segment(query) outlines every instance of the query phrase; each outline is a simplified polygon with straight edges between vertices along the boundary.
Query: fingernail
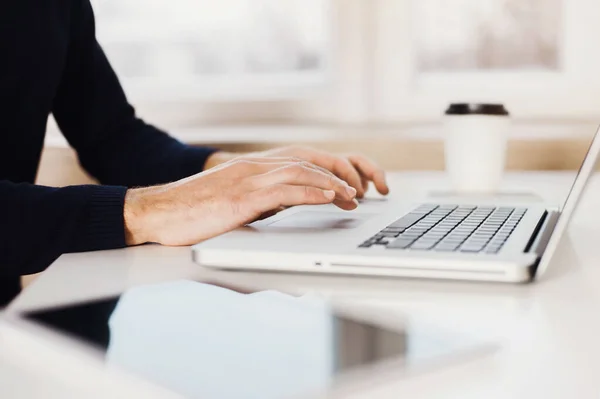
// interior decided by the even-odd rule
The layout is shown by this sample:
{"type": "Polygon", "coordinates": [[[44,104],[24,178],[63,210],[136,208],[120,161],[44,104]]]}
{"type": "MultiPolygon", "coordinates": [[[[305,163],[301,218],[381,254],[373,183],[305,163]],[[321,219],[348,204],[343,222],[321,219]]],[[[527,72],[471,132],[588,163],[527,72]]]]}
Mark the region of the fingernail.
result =
{"type": "Polygon", "coordinates": [[[357,190],[355,188],[348,186],[346,189],[347,194],[352,197],[355,197],[357,193],[357,190]]]}
{"type": "Polygon", "coordinates": [[[336,195],[335,191],[331,190],[324,190],[323,192],[326,198],[330,200],[334,199],[336,195]]]}

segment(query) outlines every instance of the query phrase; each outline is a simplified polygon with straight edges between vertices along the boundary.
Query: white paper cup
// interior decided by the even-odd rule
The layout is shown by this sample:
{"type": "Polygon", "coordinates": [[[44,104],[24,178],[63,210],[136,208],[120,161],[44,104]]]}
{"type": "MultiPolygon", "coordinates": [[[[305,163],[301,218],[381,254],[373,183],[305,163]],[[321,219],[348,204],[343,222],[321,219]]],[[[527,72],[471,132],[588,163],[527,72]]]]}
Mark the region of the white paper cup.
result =
{"type": "Polygon", "coordinates": [[[443,133],[445,142],[445,159],[446,171],[450,180],[453,190],[460,193],[493,193],[499,189],[506,162],[507,134],[510,124],[510,117],[505,108],[499,104],[461,104],[451,104],[444,117],[443,133]]]}

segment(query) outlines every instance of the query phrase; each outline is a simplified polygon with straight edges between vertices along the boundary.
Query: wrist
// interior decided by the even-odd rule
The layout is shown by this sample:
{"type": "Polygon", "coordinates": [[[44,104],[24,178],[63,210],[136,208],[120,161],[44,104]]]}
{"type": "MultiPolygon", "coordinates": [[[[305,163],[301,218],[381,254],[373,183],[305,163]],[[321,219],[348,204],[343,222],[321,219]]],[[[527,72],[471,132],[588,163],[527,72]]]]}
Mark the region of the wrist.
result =
{"type": "Polygon", "coordinates": [[[130,189],[126,192],[124,207],[124,217],[125,237],[126,245],[131,246],[140,245],[151,241],[148,235],[147,216],[146,206],[143,192],[149,189],[130,189]]]}
{"type": "Polygon", "coordinates": [[[240,155],[229,152],[223,151],[217,151],[209,156],[206,161],[204,168],[204,170],[207,170],[229,161],[240,155]]]}

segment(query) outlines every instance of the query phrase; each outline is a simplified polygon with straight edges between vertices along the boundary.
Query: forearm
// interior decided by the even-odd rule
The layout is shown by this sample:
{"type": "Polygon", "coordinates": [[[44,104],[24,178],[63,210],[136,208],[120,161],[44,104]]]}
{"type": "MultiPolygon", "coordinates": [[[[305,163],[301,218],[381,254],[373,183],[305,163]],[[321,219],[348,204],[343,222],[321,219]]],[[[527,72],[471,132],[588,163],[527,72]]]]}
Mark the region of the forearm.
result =
{"type": "Polygon", "coordinates": [[[95,37],[94,15],[89,0],[73,2],[71,29],[67,61],[63,73],[63,77],[54,99],[52,112],[62,132],[75,150],[83,167],[103,184],[129,186],[145,186],[174,181],[202,171],[207,158],[216,150],[209,148],[196,148],[182,144],[162,131],[137,118],[133,107],[129,104],[117,77],[95,37]]]}
{"type": "Polygon", "coordinates": [[[206,167],[207,161],[218,150],[207,147],[194,147],[184,144],[169,136],[162,131],[133,117],[119,125],[111,127],[112,133],[105,132],[103,138],[86,145],[79,146],[78,153],[81,164],[88,172],[103,184],[118,185],[134,187],[162,184],[178,180],[203,171],[206,167]]]}
{"type": "Polygon", "coordinates": [[[12,275],[30,274],[42,271],[59,256],[64,253],[118,248],[125,246],[123,213],[126,188],[107,186],[74,186],[62,188],[54,188],[25,184],[17,184],[0,181],[0,218],[2,222],[0,229],[0,262],[3,274],[12,275]]]}

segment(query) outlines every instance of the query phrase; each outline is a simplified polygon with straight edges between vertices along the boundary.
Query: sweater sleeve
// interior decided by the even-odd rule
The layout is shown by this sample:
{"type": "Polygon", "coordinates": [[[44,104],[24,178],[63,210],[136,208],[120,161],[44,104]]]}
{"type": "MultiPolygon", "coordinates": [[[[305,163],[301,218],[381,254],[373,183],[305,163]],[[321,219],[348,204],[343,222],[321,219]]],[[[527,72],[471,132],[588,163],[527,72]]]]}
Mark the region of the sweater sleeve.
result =
{"type": "Polygon", "coordinates": [[[0,180],[0,219],[2,223],[0,234],[0,262],[2,266],[2,274],[15,275],[31,274],[42,271],[62,253],[117,248],[125,246],[125,235],[123,227],[123,206],[126,188],[117,186],[76,186],[61,188],[53,188],[29,184],[17,184],[0,180]]]}
{"type": "Polygon", "coordinates": [[[61,130],[71,145],[77,152],[81,164],[87,172],[104,184],[120,185],[129,187],[158,184],[177,180],[202,171],[207,158],[215,149],[206,147],[198,148],[185,145],[136,117],[134,109],[128,102],[117,78],[95,36],[95,26],[93,13],[89,0],[78,0],[71,17],[71,31],[66,67],[54,102],[53,113],[61,130]]]}

